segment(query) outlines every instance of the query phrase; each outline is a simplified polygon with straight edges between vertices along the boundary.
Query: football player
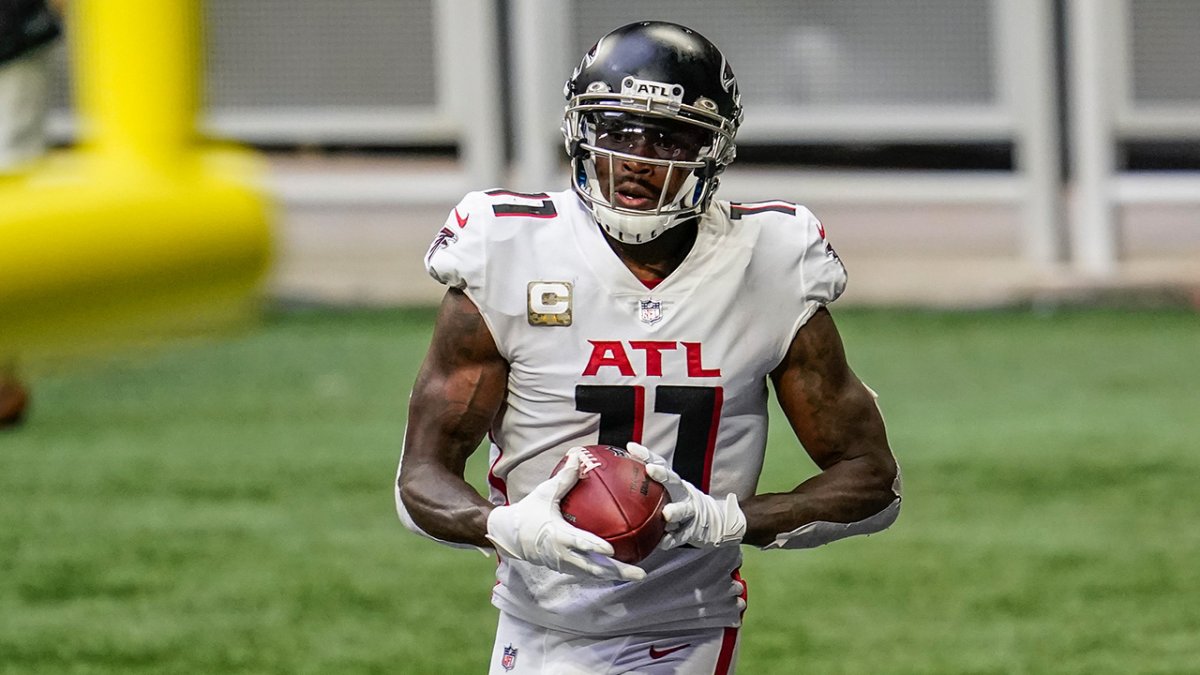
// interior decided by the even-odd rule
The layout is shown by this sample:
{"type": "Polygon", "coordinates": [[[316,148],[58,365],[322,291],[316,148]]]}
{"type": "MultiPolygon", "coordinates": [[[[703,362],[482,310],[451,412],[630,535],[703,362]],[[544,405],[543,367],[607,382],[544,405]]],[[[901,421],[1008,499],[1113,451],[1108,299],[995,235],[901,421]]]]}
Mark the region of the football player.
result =
{"type": "Polygon", "coordinates": [[[398,512],[409,528],[445,543],[496,552],[500,560],[492,601],[501,611],[490,672],[593,673],[732,673],[747,592],[739,572],[742,544],[768,549],[810,548],[847,536],[881,531],[896,519],[900,502],[899,473],[873,393],[852,373],[828,305],[842,293],[847,275],[817,219],[806,208],[787,201],[740,203],[715,199],[720,175],[733,160],[742,107],[734,73],[717,47],[690,28],[664,22],[641,22],[615,29],[589,50],[567,83],[563,132],[571,163],[571,188],[535,194],[493,190],[468,194],[451,212],[425,258],[430,275],[447,286],[430,348],[414,385],[396,491],[398,512]],[[670,492],[667,533],[656,551],[636,566],[616,561],[609,543],[564,521],[557,503],[577,479],[576,446],[597,443],[627,447],[670,492]],[[767,439],[769,381],[797,439],[821,471],[784,494],[757,492],[767,439]],[[463,479],[466,461],[486,434],[490,442],[489,497],[483,498],[463,479]],[[565,454],[565,469],[548,478],[565,454]]]}

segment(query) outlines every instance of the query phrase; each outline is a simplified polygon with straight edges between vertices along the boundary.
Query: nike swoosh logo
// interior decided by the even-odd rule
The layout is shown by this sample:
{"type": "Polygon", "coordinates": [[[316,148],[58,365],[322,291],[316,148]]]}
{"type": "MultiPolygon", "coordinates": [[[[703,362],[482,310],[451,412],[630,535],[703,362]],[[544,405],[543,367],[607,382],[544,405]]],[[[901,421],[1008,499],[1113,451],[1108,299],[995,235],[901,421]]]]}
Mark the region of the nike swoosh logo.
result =
{"type": "Polygon", "coordinates": [[[454,214],[456,219],[459,227],[462,228],[466,225],[469,219],[470,215],[469,212],[466,217],[461,216],[455,207],[454,214]]]}
{"type": "Polygon", "coordinates": [[[654,646],[650,646],[649,655],[652,660],[656,660],[678,651],[690,647],[690,643],[685,644],[660,650],[654,646]]]}

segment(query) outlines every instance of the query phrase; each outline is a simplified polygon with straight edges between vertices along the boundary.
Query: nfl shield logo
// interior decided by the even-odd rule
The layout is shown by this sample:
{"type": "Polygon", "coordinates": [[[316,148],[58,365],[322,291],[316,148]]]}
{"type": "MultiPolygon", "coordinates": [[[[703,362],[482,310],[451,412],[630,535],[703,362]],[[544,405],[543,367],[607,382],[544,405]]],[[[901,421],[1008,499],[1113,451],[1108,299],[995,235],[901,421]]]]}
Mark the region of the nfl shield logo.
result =
{"type": "Polygon", "coordinates": [[[518,650],[510,644],[503,648],[503,654],[501,664],[505,671],[510,671],[514,668],[518,650]]]}
{"type": "Polygon", "coordinates": [[[662,319],[662,302],[651,300],[639,300],[640,308],[640,321],[648,325],[653,325],[662,319]]]}

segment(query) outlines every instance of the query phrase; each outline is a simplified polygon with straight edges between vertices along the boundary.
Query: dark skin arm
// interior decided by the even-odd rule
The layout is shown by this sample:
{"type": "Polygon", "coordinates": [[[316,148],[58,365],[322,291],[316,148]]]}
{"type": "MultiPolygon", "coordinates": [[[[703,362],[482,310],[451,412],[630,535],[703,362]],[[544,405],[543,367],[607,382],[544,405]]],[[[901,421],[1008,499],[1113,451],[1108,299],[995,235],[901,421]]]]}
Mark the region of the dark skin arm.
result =
{"type": "Polygon", "coordinates": [[[828,311],[822,307],[797,333],[782,363],[770,375],[782,408],[794,432],[821,472],[786,493],[763,493],[740,503],[748,523],[744,543],[761,546],[771,543],[777,535],[816,521],[851,523],[879,513],[896,498],[892,486],[898,470],[887,441],[883,420],[870,392],[854,374],[847,363],[841,338],[828,311]]]}
{"type": "Polygon", "coordinates": [[[461,290],[449,289],[443,299],[436,322],[430,348],[418,374],[411,397],[399,486],[403,504],[415,522],[427,533],[442,540],[491,548],[485,537],[487,518],[494,506],[464,480],[465,465],[469,456],[476,450],[502,405],[507,383],[508,367],[476,306],[461,290]]]}

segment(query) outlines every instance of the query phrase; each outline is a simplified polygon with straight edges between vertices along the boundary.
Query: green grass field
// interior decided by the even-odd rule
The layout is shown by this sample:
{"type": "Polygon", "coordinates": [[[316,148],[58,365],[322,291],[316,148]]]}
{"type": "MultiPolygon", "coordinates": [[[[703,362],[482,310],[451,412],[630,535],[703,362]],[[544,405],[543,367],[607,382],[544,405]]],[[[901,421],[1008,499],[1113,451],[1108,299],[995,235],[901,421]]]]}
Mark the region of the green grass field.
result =
{"type": "MultiPolygon", "coordinates": [[[[403,430],[407,392],[430,335],[430,311],[333,312],[273,313],[258,331],[58,369],[35,378],[35,404],[27,428],[0,435],[0,673],[485,673],[496,613],[488,602],[494,562],[475,553],[442,547],[407,533],[394,516],[391,485],[403,430]]],[[[741,673],[1200,673],[1200,423],[1200,315],[1185,312],[949,313],[849,310],[835,313],[857,373],[880,393],[894,448],[905,470],[906,503],[898,523],[885,533],[802,552],[745,552],[750,601],[741,653],[741,673]]],[[[781,423],[774,424],[764,489],[786,489],[812,472],[781,423]]]]}

